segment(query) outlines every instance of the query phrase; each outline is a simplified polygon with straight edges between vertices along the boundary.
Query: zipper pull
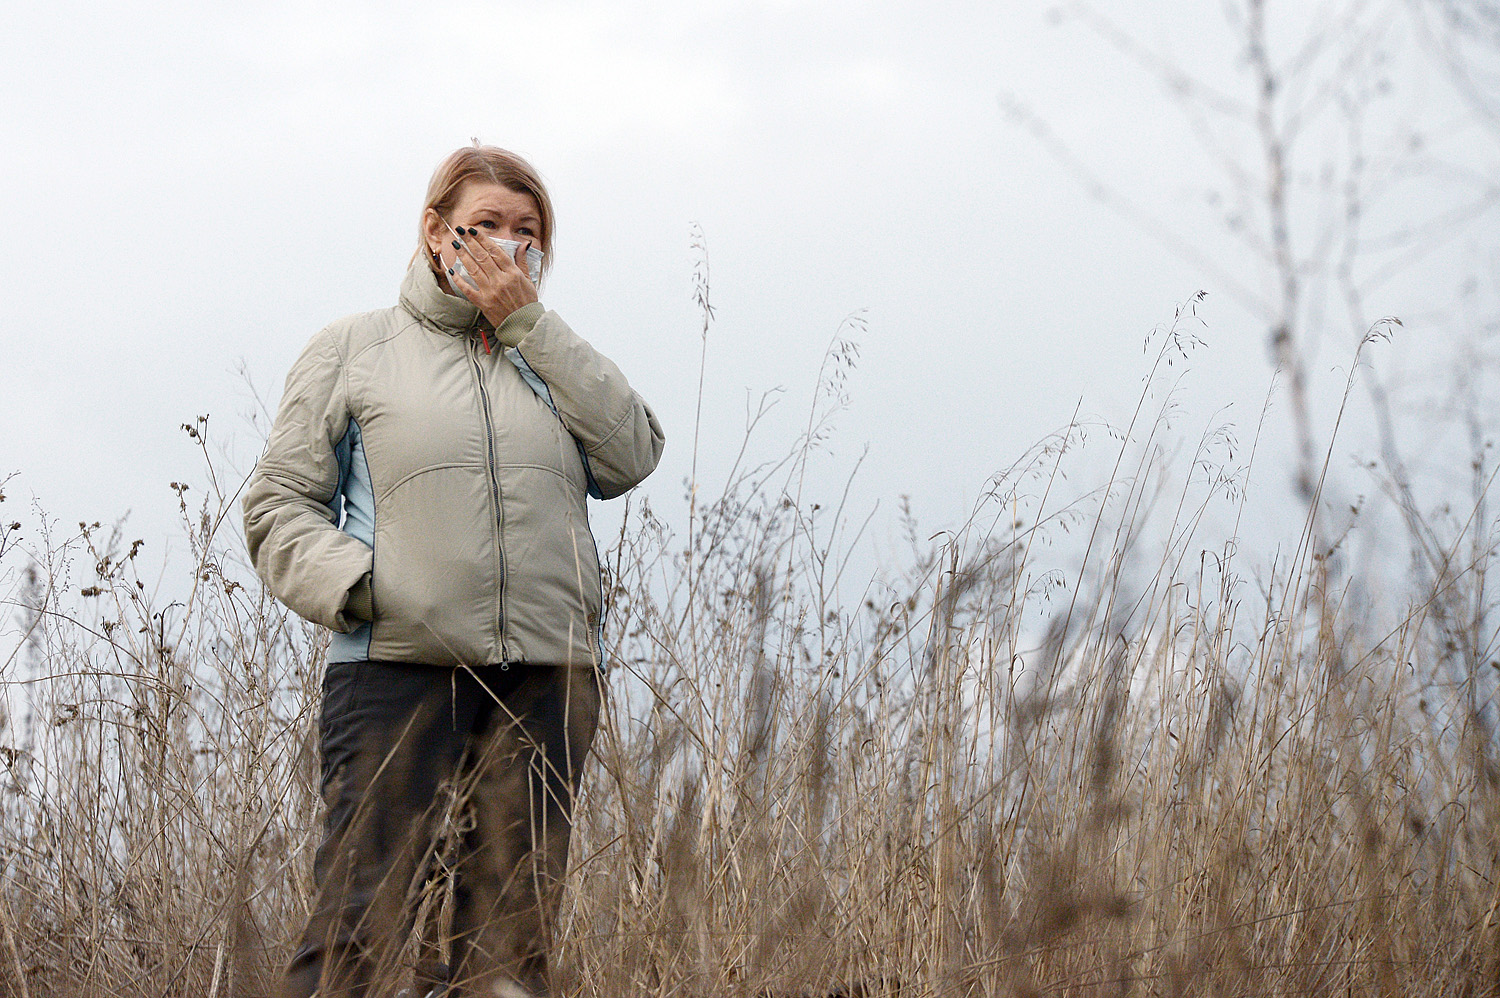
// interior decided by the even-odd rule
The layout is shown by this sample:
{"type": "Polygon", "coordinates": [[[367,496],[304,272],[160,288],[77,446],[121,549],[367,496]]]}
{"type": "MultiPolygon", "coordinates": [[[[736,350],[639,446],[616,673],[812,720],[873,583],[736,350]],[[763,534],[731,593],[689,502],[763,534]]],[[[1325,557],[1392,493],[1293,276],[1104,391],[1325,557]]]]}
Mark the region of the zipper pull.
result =
{"type": "Polygon", "coordinates": [[[487,332],[482,327],[479,331],[481,336],[481,341],[484,347],[485,352],[487,355],[492,353],[490,346],[488,342],[487,332]]]}

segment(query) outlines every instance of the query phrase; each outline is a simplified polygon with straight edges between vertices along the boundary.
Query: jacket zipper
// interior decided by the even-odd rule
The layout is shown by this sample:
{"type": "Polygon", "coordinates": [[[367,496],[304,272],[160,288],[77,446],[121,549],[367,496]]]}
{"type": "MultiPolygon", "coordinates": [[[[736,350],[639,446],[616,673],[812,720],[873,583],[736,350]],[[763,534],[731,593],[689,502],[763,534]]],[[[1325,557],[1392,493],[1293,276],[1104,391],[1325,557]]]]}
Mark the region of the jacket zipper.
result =
{"type": "Polygon", "coordinates": [[[506,582],[506,570],[503,540],[503,508],[495,463],[495,440],[488,395],[484,385],[483,370],[479,360],[477,351],[468,340],[470,357],[477,382],[480,405],[486,433],[487,447],[487,465],[491,484],[492,516],[495,530],[496,550],[500,566],[500,575],[498,593],[498,612],[501,664],[509,660],[506,647],[504,594],[506,582]]]}

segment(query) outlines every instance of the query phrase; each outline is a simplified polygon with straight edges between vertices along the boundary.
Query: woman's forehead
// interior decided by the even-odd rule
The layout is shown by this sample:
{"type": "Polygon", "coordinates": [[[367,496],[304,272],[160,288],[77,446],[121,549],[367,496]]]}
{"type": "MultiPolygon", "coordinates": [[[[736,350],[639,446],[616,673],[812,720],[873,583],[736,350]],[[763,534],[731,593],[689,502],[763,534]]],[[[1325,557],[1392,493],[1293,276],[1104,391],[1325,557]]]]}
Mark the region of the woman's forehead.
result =
{"type": "Polygon", "coordinates": [[[462,212],[474,212],[489,211],[498,215],[540,217],[539,207],[535,198],[528,192],[515,190],[493,182],[472,180],[465,183],[459,194],[455,209],[462,212]]]}

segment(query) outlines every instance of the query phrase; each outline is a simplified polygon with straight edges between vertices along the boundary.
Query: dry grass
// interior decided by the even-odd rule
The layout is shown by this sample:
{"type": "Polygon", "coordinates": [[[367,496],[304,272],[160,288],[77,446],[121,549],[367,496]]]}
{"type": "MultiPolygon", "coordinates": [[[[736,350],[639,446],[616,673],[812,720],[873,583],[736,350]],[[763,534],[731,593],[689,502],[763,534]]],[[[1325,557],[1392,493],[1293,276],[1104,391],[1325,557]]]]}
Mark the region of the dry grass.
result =
{"type": "MultiPolygon", "coordinates": [[[[912,528],[907,570],[858,592],[840,575],[862,527],[844,508],[806,501],[802,482],[853,355],[836,341],[806,433],[785,462],[736,471],[716,502],[694,501],[688,527],[675,531],[639,501],[609,551],[611,696],[582,798],[558,962],[578,995],[1492,994],[1500,981],[1496,771],[1483,582],[1494,524],[1473,517],[1447,539],[1452,557],[1390,626],[1333,571],[1315,523],[1282,540],[1284,554],[1252,583],[1235,544],[1197,536],[1204,516],[1240,503],[1248,464],[1225,434],[1207,435],[1191,461],[1162,461],[1167,396],[1154,370],[1135,423],[1104,442],[1117,456],[1103,491],[1061,502],[1058,471],[1082,446],[1081,426],[1046,441],[994,481],[963,528],[924,543],[912,528]],[[1044,564],[1061,537],[1073,538],[1070,572],[1044,564]]],[[[0,988],[25,997],[259,994],[305,921],[317,807],[313,727],[322,642],[267,598],[239,560],[232,495],[209,466],[205,499],[181,505],[198,567],[186,598],[158,606],[138,579],[132,550],[97,526],[37,545],[28,568],[11,532],[0,533],[0,554],[26,636],[6,668],[0,988]]],[[[185,428],[207,450],[207,420],[185,428]]],[[[1162,356],[1185,345],[1171,329],[1162,356]]]]}

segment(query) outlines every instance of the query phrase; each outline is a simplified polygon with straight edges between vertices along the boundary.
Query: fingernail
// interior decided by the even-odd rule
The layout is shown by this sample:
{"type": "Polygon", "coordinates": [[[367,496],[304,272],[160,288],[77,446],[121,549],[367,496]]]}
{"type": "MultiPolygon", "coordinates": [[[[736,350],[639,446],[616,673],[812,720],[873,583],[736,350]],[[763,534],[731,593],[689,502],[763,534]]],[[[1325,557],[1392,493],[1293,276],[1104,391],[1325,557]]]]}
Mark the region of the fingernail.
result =
{"type": "Polygon", "coordinates": [[[453,273],[455,273],[453,268],[449,268],[448,267],[447,272],[450,276],[455,274],[453,273]]]}
{"type": "Polygon", "coordinates": [[[477,229],[473,227],[469,227],[467,231],[469,235],[477,235],[477,229]]]}
{"type": "Polygon", "coordinates": [[[455,240],[451,242],[455,249],[460,249],[461,245],[459,241],[455,240]]]}

